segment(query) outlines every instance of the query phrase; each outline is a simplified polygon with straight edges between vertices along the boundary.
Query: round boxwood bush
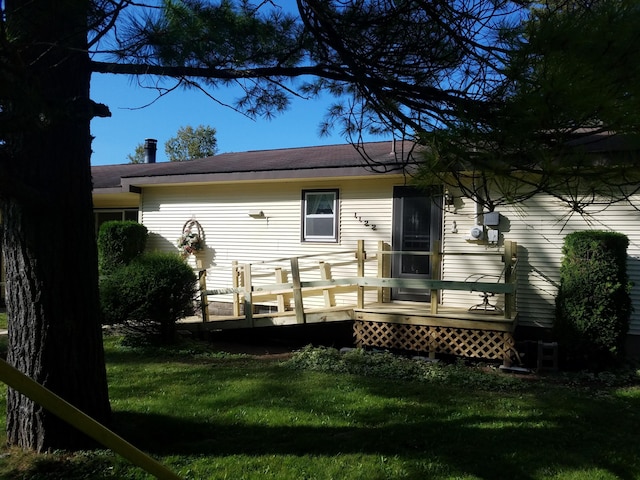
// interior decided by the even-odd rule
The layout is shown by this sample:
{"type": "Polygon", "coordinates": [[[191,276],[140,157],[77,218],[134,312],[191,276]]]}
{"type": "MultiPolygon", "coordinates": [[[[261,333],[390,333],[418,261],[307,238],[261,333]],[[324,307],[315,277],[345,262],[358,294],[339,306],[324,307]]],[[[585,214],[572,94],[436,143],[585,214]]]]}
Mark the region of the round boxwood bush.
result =
{"type": "Polygon", "coordinates": [[[629,325],[631,309],[630,288],[626,268],[626,252],[629,242],[626,236],[617,232],[595,231],[583,231],[566,235],[563,250],[563,259],[560,272],[560,286],[556,300],[556,316],[554,330],[573,366],[601,368],[623,359],[624,344],[629,325]]]}
{"type": "Polygon", "coordinates": [[[99,268],[102,275],[109,274],[117,268],[129,263],[143,252],[145,248],[148,236],[148,229],[143,225],[134,221],[109,221],[101,224],[98,236],[99,268]]]}
{"type": "Polygon", "coordinates": [[[142,333],[148,337],[157,337],[164,343],[173,342],[175,335],[175,324],[177,320],[193,314],[195,297],[197,292],[197,277],[190,267],[175,253],[145,253],[135,258],[128,264],[117,268],[101,280],[100,289],[101,301],[104,323],[111,324],[120,324],[128,328],[130,332],[142,333]]]}

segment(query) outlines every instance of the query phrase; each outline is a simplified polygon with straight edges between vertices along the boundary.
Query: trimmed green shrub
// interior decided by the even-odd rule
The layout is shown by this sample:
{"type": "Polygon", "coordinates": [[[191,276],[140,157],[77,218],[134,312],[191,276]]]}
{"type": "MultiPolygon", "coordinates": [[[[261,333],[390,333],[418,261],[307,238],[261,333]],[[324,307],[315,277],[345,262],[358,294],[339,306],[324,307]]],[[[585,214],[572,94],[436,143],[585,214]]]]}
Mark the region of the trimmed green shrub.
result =
{"type": "Polygon", "coordinates": [[[99,269],[101,274],[105,275],[109,274],[118,267],[129,263],[143,252],[146,245],[148,234],[147,228],[143,225],[134,221],[108,221],[101,225],[98,235],[99,269]]]}
{"type": "Polygon", "coordinates": [[[626,268],[626,252],[629,242],[627,237],[620,233],[600,231],[584,231],[566,235],[563,250],[563,259],[560,272],[560,286],[556,301],[556,317],[554,329],[557,336],[570,361],[579,367],[593,367],[600,368],[622,359],[624,354],[624,341],[629,328],[631,309],[630,288],[626,268]]]}
{"type": "Polygon", "coordinates": [[[110,275],[102,278],[100,286],[101,301],[104,323],[111,324],[120,324],[128,328],[129,333],[141,333],[148,337],[158,337],[164,343],[171,343],[175,337],[175,321],[194,313],[194,302],[197,291],[197,277],[190,267],[175,253],[144,253],[127,264],[116,269],[110,275]]]}

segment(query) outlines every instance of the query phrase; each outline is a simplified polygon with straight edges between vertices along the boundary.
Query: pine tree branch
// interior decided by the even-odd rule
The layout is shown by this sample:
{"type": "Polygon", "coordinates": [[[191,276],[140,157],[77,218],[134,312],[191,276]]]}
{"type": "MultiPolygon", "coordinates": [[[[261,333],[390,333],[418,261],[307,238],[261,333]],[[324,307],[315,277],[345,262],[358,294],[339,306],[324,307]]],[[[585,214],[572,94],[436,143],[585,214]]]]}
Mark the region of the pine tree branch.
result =
{"type": "Polygon", "coordinates": [[[261,67],[241,69],[233,69],[179,66],[167,66],[148,64],[118,63],[91,61],[91,70],[95,73],[104,73],[138,75],[155,75],[175,78],[194,77],[225,80],[256,78],[284,77],[294,78],[309,75],[340,81],[351,81],[351,76],[344,72],[337,72],[322,65],[291,67],[261,67]]]}

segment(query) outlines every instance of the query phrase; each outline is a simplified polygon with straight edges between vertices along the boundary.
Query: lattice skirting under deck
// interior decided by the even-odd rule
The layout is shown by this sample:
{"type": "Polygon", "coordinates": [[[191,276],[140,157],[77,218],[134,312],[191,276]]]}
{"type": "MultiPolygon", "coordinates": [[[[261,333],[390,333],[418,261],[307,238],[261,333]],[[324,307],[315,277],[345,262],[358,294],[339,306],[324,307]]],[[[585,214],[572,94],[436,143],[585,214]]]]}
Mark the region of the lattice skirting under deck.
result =
{"type": "Polygon", "coordinates": [[[417,352],[442,353],[465,357],[509,362],[514,351],[515,342],[512,333],[499,331],[437,326],[385,323],[356,320],[354,324],[354,335],[356,345],[360,347],[373,347],[394,349],[417,352]]]}

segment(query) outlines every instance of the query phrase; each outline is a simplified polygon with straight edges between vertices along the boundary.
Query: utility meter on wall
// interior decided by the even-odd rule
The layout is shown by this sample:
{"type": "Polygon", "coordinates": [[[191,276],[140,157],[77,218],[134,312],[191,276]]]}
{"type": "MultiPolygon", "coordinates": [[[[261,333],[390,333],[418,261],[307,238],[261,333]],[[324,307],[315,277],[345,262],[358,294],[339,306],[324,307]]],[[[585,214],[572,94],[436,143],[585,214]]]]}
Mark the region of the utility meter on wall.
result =
{"type": "Polygon", "coordinates": [[[472,227],[469,233],[469,240],[482,240],[484,236],[484,230],[482,226],[480,225],[474,225],[476,226],[472,227]]]}

